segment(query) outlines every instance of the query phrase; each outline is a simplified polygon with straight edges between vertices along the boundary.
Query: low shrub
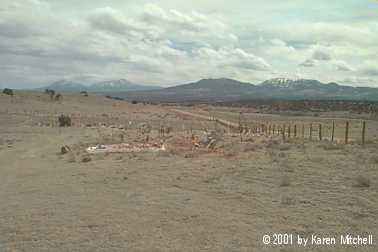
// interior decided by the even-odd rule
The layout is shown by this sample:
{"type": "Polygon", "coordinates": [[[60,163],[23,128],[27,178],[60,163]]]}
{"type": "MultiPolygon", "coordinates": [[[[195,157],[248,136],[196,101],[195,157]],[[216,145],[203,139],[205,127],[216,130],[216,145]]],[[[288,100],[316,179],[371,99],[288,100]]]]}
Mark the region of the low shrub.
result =
{"type": "Polygon", "coordinates": [[[65,115],[61,115],[61,117],[60,115],[58,119],[59,121],[59,126],[62,127],[70,127],[72,124],[71,119],[70,117],[65,115]]]}
{"type": "Polygon", "coordinates": [[[365,188],[370,187],[371,183],[369,178],[368,178],[364,176],[360,175],[356,178],[356,182],[354,186],[357,187],[365,188]]]}
{"type": "Polygon", "coordinates": [[[284,177],[283,175],[280,185],[280,187],[286,187],[290,186],[291,182],[290,184],[290,179],[289,177],[285,175],[284,177]]]}
{"type": "Polygon", "coordinates": [[[8,95],[13,96],[14,94],[13,90],[8,88],[5,88],[3,91],[4,94],[8,95]]]}

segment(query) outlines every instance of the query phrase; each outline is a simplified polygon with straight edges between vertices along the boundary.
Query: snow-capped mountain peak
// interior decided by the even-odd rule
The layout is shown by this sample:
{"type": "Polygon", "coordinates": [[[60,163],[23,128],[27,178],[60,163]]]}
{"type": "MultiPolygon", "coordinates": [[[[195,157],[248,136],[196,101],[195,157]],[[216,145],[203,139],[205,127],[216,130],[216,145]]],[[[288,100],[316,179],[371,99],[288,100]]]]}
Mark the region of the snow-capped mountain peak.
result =
{"type": "Polygon", "coordinates": [[[274,87],[281,88],[295,88],[300,86],[305,87],[315,87],[323,84],[316,80],[302,79],[296,79],[296,80],[284,78],[275,78],[273,79],[267,80],[260,84],[262,86],[274,87]]]}

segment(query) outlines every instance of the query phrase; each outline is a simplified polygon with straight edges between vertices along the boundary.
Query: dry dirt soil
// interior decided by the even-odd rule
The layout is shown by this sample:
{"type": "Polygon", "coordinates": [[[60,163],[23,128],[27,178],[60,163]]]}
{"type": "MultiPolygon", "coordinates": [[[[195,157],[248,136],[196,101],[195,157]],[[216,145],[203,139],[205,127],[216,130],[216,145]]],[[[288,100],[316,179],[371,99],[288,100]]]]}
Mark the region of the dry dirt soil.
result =
{"type": "MultiPolygon", "coordinates": [[[[16,92],[14,97],[0,94],[0,251],[240,251],[377,251],[378,242],[378,143],[373,139],[365,147],[355,143],[348,145],[293,139],[284,142],[280,139],[258,136],[245,136],[242,144],[238,135],[208,121],[178,114],[169,107],[135,104],[94,96],[64,95],[63,101],[51,101],[44,93],[16,92]],[[315,234],[322,237],[345,234],[360,235],[373,234],[373,246],[341,246],[311,245],[305,248],[295,245],[263,245],[263,234],[284,233],[305,236],[315,234]],[[138,143],[146,141],[147,135],[150,142],[165,142],[168,151],[155,153],[129,153],[88,155],[84,148],[101,143],[138,143]],[[212,150],[203,145],[194,148],[192,136],[203,138],[205,130],[216,132],[217,143],[212,150]],[[74,126],[65,128],[57,127],[57,117],[63,113],[71,116],[74,126]],[[158,128],[170,128],[163,137],[158,135],[158,128]],[[65,154],[60,154],[62,145],[67,145],[71,150],[65,154]]],[[[374,131],[378,122],[370,121],[369,126],[374,131]]],[[[373,136],[378,132],[369,132],[373,136]]]]}

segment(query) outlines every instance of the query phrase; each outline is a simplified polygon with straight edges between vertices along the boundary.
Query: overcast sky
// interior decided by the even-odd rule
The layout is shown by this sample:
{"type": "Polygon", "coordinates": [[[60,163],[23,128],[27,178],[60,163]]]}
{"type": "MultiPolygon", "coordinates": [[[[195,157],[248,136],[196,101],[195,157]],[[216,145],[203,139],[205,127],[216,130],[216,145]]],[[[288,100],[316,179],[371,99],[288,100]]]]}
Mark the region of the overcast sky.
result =
{"type": "Polygon", "coordinates": [[[324,82],[336,82],[349,85],[378,87],[378,2],[374,0],[320,0],[316,1],[302,0],[234,0],[195,0],[187,1],[165,0],[0,0],[0,87],[38,87],[62,78],[87,83],[104,80],[124,78],[136,83],[161,85],[166,86],[185,83],[204,78],[226,77],[253,83],[276,77],[317,79],[324,82]]]}

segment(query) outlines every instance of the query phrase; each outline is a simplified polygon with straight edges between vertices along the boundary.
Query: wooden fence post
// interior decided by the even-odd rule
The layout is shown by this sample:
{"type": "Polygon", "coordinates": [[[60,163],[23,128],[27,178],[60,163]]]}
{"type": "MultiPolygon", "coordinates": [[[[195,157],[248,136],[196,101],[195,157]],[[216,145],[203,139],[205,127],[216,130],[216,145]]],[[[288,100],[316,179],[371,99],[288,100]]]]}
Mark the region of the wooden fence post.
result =
{"type": "Polygon", "coordinates": [[[332,128],[331,139],[332,143],[334,141],[334,137],[335,125],[335,121],[333,121],[332,128]]]}
{"type": "Polygon", "coordinates": [[[291,126],[289,123],[288,130],[288,138],[292,137],[291,136],[291,126]]]}
{"type": "Polygon", "coordinates": [[[281,132],[283,140],[284,142],[285,140],[285,127],[286,129],[285,123],[282,127],[281,132]]]}
{"type": "Polygon", "coordinates": [[[241,118],[242,112],[239,112],[239,116],[238,125],[240,138],[240,142],[243,142],[242,135],[242,131],[241,118]]]}
{"type": "Polygon", "coordinates": [[[348,144],[349,130],[349,121],[346,121],[345,134],[345,144],[348,144]]]}
{"type": "Polygon", "coordinates": [[[322,125],[320,122],[319,127],[319,140],[322,141],[322,125]]]}
{"type": "Polygon", "coordinates": [[[311,142],[312,139],[312,122],[310,125],[310,135],[309,136],[311,142]]]}
{"type": "Polygon", "coordinates": [[[297,126],[295,123],[294,128],[294,136],[296,139],[297,135],[297,126]]]}
{"type": "Polygon", "coordinates": [[[365,137],[366,127],[366,123],[367,122],[363,121],[362,126],[362,145],[366,144],[365,143],[365,137]]]}

